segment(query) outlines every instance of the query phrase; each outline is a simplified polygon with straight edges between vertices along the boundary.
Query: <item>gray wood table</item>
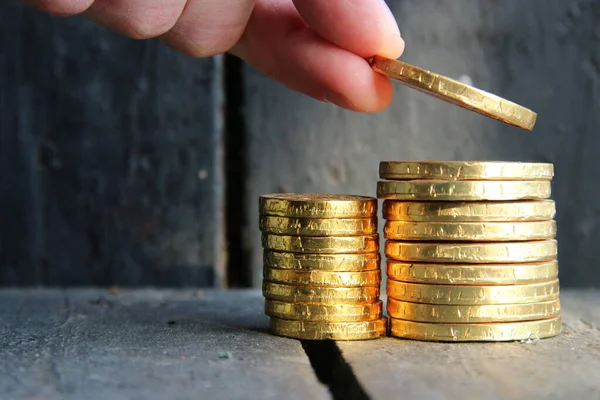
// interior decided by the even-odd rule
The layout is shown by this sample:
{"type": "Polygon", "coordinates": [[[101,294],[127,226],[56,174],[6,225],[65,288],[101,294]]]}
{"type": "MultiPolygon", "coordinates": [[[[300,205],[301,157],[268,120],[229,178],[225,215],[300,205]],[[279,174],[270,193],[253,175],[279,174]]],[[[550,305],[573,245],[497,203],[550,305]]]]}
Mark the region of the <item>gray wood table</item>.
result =
{"type": "Polygon", "coordinates": [[[273,336],[267,333],[268,319],[262,314],[263,300],[259,291],[123,290],[117,292],[97,289],[82,290],[0,290],[0,399],[326,399],[330,398],[359,399],[535,399],[600,399],[600,291],[562,291],[564,332],[560,337],[534,342],[474,344],[430,343],[389,338],[358,342],[305,342],[273,336]]]}

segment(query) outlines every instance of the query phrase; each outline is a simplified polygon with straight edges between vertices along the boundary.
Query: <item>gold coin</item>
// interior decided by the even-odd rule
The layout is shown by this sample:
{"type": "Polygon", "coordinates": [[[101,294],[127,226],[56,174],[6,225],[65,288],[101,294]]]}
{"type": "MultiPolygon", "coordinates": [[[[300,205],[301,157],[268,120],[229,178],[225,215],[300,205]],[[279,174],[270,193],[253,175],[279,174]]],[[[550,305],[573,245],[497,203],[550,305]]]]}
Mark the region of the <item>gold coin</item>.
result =
{"type": "Polygon", "coordinates": [[[324,304],[302,303],[291,303],[276,301],[266,300],[265,305],[265,312],[267,316],[288,320],[297,320],[327,322],[354,322],[378,320],[382,318],[383,306],[381,301],[370,304],[338,304],[332,305],[324,304]]]}
{"type": "Polygon", "coordinates": [[[550,280],[558,276],[558,264],[556,260],[534,263],[506,264],[445,264],[413,263],[387,260],[387,275],[389,279],[407,282],[436,284],[477,285],[505,285],[531,283],[550,280]]]}
{"type": "Polygon", "coordinates": [[[260,230],[264,232],[283,235],[314,236],[345,236],[368,235],[377,233],[377,218],[360,218],[353,219],[331,218],[324,219],[310,218],[293,218],[274,216],[262,216],[260,219],[260,230]]]}
{"type": "Polygon", "coordinates": [[[556,212],[554,200],[502,202],[413,202],[386,200],[383,203],[383,217],[387,220],[392,220],[422,222],[473,222],[484,221],[488,222],[517,221],[532,221],[553,220],[556,212]]]}
{"type": "Polygon", "coordinates": [[[280,252],[269,250],[265,250],[263,254],[263,262],[265,267],[272,268],[299,270],[310,270],[333,271],[367,271],[380,269],[380,256],[378,252],[353,254],[317,254],[280,252]]]}
{"type": "Polygon", "coordinates": [[[263,281],[263,286],[262,288],[264,297],[270,300],[274,300],[293,303],[323,303],[331,305],[336,304],[358,304],[373,303],[379,300],[380,290],[379,286],[345,288],[306,286],[297,286],[263,281]]]}
{"type": "Polygon", "coordinates": [[[534,199],[542,199],[549,198],[551,194],[551,181],[447,181],[425,180],[413,180],[411,181],[379,181],[377,187],[377,196],[382,199],[405,200],[465,201],[476,201],[480,200],[497,201],[534,199]]]}
{"type": "Polygon", "coordinates": [[[556,237],[556,221],[495,222],[419,222],[397,221],[387,221],[384,228],[384,235],[386,239],[401,240],[444,241],[478,241],[482,242],[497,241],[518,241],[552,239],[556,237]]]}
{"type": "Polygon", "coordinates": [[[276,235],[262,233],[262,243],[264,248],[274,250],[301,253],[335,254],[364,253],[377,252],[379,249],[379,234],[360,236],[316,237],[276,235]]]}
{"type": "Polygon", "coordinates": [[[486,243],[437,243],[385,241],[385,253],[388,258],[401,261],[406,261],[452,263],[515,263],[547,261],[557,259],[557,240],[551,240],[520,242],[486,243]]]}
{"type": "Polygon", "coordinates": [[[527,304],[484,305],[444,305],[422,304],[400,301],[388,297],[387,304],[387,311],[389,316],[393,318],[419,322],[442,323],[475,323],[528,321],[546,319],[560,315],[560,303],[559,299],[527,304]]]}
{"type": "Polygon", "coordinates": [[[516,180],[520,181],[541,180],[551,180],[554,175],[553,164],[549,163],[498,162],[494,161],[385,161],[380,163],[379,170],[380,178],[390,180],[421,180],[425,179],[455,181],[470,180],[516,180]]]}
{"type": "Polygon", "coordinates": [[[386,335],[387,331],[387,318],[382,318],[375,321],[347,322],[327,322],[297,321],[280,319],[271,317],[270,322],[271,332],[277,335],[308,340],[357,340],[374,339],[386,335]]]}
{"type": "Polygon", "coordinates": [[[375,286],[379,286],[381,282],[381,274],[379,270],[359,272],[310,271],[302,271],[286,269],[278,269],[265,267],[263,271],[264,279],[268,281],[294,285],[319,286],[350,287],[375,286]]]}
{"type": "Polygon", "coordinates": [[[371,218],[377,216],[377,200],[371,197],[349,195],[327,194],[304,194],[283,193],[279,194],[268,194],[260,196],[259,201],[259,214],[300,218],[371,218]]]}
{"type": "Polygon", "coordinates": [[[481,341],[508,341],[535,340],[559,335],[561,331],[561,318],[559,316],[543,320],[520,322],[485,323],[448,324],[415,322],[391,318],[391,335],[402,338],[429,341],[451,341],[458,342],[481,341]]]}
{"type": "Polygon", "coordinates": [[[387,293],[388,297],[407,302],[443,305],[488,305],[533,303],[557,299],[559,295],[559,284],[558,279],[546,282],[517,285],[478,286],[472,285],[435,285],[401,282],[388,279],[387,284],[387,293]]]}
{"type": "Polygon", "coordinates": [[[405,63],[397,60],[389,59],[379,56],[375,56],[371,64],[374,70],[422,92],[466,109],[523,129],[532,130],[537,118],[537,114],[526,108],[497,96],[449,78],[405,63]]]}

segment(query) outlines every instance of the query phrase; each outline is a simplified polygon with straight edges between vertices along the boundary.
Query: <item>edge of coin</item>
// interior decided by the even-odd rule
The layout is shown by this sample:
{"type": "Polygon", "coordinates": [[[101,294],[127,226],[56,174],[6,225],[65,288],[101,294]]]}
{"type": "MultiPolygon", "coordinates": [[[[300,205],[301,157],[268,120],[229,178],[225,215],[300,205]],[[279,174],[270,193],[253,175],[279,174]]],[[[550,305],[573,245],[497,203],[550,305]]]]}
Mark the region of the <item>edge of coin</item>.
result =
{"type": "Polygon", "coordinates": [[[560,300],[558,299],[525,304],[473,305],[454,305],[414,303],[395,299],[388,297],[386,310],[390,318],[427,323],[448,323],[452,324],[467,323],[489,323],[512,322],[542,320],[560,315],[560,300]]]}
{"type": "Polygon", "coordinates": [[[479,180],[510,181],[527,181],[546,180],[551,181],[554,176],[554,167],[552,163],[519,162],[503,161],[453,161],[431,160],[400,160],[396,161],[381,161],[379,165],[379,175],[381,179],[388,180],[438,180],[461,181],[479,180]]]}
{"type": "Polygon", "coordinates": [[[496,264],[517,263],[548,261],[557,259],[558,254],[557,239],[535,241],[515,242],[494,242],[482,243],[460,242],[420,242],[394,241],[386,240],[385,245],[385,256],[391,259],[401,261],[427,262],[431,263],[486,264],[492,263],[496,264]]]}
{"type": "Polygon", "coordinates": [[[509,242],[554,239],[557,234],[557,226],[555,220],[547,221],[492,222],[438,222],[386,221],[384,228],[384,239],[407,241],[446,241],[451,242],[456,241],[479,242],[509,242]]]}
{"type": "Polygon", "coordinates": [[[366,304],[378,301],[380,296],[380,285],[374,286],[352,287],[331,287],[313,286],[291,285],[267,281],[263,279],[262,290],[263,295],[266,299],[294,303],[314,303],[337,304],[366,304]]]}
{"type": "Polygon", "coordinates": [[[535,340],[558,336],[562,330],[562,318],[558,316],[551,319],[520,322],[510,322],[483,324],[448,324],[415,322],[390,318],[390,336],[414,340],[448,342],[489,342],[535,340]]]}
{"type": "Polygon", "coordinates": [[[343,254],[363,253],[370,253],[379,251],[379,234],[356,236],[305,236],[277,235],[263,232],[261,237],[263,248],[279,251],[285,251],[295,253],[343,254]]]}
{"type": "Polygon", "coordinates": [[[371,218],[377,216],[377,200],[373,197],[356,195],[334,194],[302,193],[273,193],[271,194],[264,194],[259,197],[259,213],[262,215],[270,215],[287,217],[306,218],[371,218]]]}
{"type": "Polygon", "coordinates": [[[463,181],[439,180],[409,180],[403,181],[385,180],[377,182],[377,197],[384,200],[425,201],[458,201],[462,202],[473,201],[502,201],[535,200],[547,199],[551,197],[551,181],[520,181],[514,180],[510,181],[478,180],[463,181]]]}
{"type": "Polygon", "coordinates": [[[327,271],[302,271],[264,267],[263,270],[263,279],[272,282],[294,285],[329,287],[366,287],[380,285],[381,281],[381,270],[353,272],[327,271]]]}
{"type": "Polygon", "coordinates": [[[382,210],[383,220],[392,221],[429,222],[506,222],[529,221],[542,221],[553,220],[556,215],[556,207],[553,199],[540,199],[538,200],[510,201],[489,202],[483,201],[462,202],[444,201],[418,201],[384,200],[382,210]]]}
{"type": "Polygon", "coordinates": [[[270,267],[274,268],[305,271],[316,270],[321,271],[360,272],[365,271],[380,270],[381,256],[379,252],[335,254],[297,253],[286,252],[264,249],[263,252],[263,261],[264,267],[270,267]]]}
{"type": "Polygon", "coordinates": [[[376,339],[386,335],[387,331],[387,318],[385,317],[375,321],[349,322],[333,322],[335,323],[290,320],[286,320],[270,317],[270,332],[276,335],[306,340],[363,340],[376,339]]]}
{"type": "Polygon", "coordinates": [[[330,304],[308,303],[291,303],[266,299],[265,302],[265,314],[270,317],[287,320],[299,320],[319,322],[357,322],[378,320],[382,318],[383,312],[383,302],[380,300],[374,303],[362,304],[330,304]]]}
{"type": "Polygon", "coordinates": [[[362,236],[376,234],[378,230],[378,220],[376,217],[370,218],[299,218],[265,215],[261,215],[259,219],[259,228],[262,232],[279,235],[302,236],[362,236]]]}
{"type": "Polygon", "coordinates": [[[402,301],[414,303],[442,305],[460,305],[465,306],[523,304],[542,302],[559,298],[560,287],[558,278],[548,281],[535,283],[516,285],[436,285],[395,281],[388,278],[386,288],[387,297],[402,301]]]}
{"type": "Polygon", "coordinates": [[[453,285],[512,285],[548,281],[558,277],[559,264],[557,260],[528,263],[486,264],[454,264],[406,262],[389,259],[386,264],[386,270],[388,279],[405,282],[453,285]]]}
{"type": "Polygon", "coordinates": [[[498,96],[455,80],[403,62],[398,60],[390,59],[380,56],[374,56],[371,62],[372,69],[413,88],[431,96],[455,105],[516,127],[531,131],[537,119],[537,114],[531,110],[498,96]],[[505,110],[513,110],[509,113],[505,110]],[[433,90],[434,86],[438,91],[433,90]]]}

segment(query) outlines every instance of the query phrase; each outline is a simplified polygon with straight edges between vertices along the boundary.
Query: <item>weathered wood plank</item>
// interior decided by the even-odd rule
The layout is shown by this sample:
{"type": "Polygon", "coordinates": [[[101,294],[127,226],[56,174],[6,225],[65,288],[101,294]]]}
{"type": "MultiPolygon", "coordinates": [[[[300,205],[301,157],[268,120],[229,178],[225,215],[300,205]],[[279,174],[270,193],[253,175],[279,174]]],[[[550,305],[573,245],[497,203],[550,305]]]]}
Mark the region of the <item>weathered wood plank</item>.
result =
{"type": "MultiPolygon", "coordinates": [[[[0,290],[0,393],[12,399],[138,398],[151,399],[215,398],[224,399],[260,398],[328,399],[325,387],[318,383],[298,341],[266,334],[267,320],[262,309],[264,301],[259,291],[191,291],[127,290],[114,294],[100,290],[0,290]]],[[[600,393],[600,291],[563,291],[562,296],[565,333],[559,337],[531,343],[503,343],[487,344],[433,343],[388,338],[357,342],[337,342],[358,380],[372,399],[401,398],[437,399],[448,398],[525,398],[538,399],[597,398],[600,393]]]]}
{"type": "Polygon", "coordinates": [[[263,313],[263,299],[258,291],[232,292],[154,291],[124,291],[116,295],[100,290],[43,290],[26,292],[5,290],[0,293],[0,393],[10,399],[133,399],[245,399],[250,398],[273,399],[328,399],[327,390],[315,379],[311,366],[298,341],[273,336],[266,333],[267,319],[263,313]]]}
{"type": "Polygon", "coordinates": [[[0,285],[141,285],[206,286],[221,285],[224,279],[222,227],[222,205],[221,70],[217,59],[195,60],[176,53],[158,42],[128,40],[79,18],[61,19],[46,16],[11,1],[0,4],[0,194],[0,285]]]}
{"type": "MultiPolygon", "coordinates": [[[[600,33],[600,2],[591,0],[564,1],[556,0],[534,0],[523,2],[388,0],[407,44],[404,60],[449,76],[471,82],[476,86],[529,107],[540,114],[533,134],[509,127],[398,85],[393,103],[389,109],[376,115],[352,114],[298,95],[247,68],[247,115],[250,159],[248,187],[250,232],[258,232],[257,197],[264,193],[285,191],[347,193],[375,195],[378,161],[394,159],[423,159],[551,161],[556,165],[556,177],[553,186],[554,198],[557,202],[561,270],[560,275],[563,286],[599,286],[600,269],[596,268],[597,244],[600,239],[600,202],[590,200],[600,196],[598,185],[593,184],[600,170],[596,160],[600,137],[596,133],[600,122],[599,105],[600,60],[597,37],[600,33]]],[[[255,234],[249,245],[253,251],[253,276],[255,284],[259,284],[262,272],[259,235],[255,234]]]]}
{"type": "Polygon", "coordinates": [[[373,399],[397,398],[442,399],[450,398],[473,399],[523,399],[592,399],[600,395],[600,291],[584,292],[564,291],[561,296],[564,333],[558,337],[530,343],[437,343],[413,341],[391,338],[368,342],[339,342],[338,345],[360,381],[373,399]]]}

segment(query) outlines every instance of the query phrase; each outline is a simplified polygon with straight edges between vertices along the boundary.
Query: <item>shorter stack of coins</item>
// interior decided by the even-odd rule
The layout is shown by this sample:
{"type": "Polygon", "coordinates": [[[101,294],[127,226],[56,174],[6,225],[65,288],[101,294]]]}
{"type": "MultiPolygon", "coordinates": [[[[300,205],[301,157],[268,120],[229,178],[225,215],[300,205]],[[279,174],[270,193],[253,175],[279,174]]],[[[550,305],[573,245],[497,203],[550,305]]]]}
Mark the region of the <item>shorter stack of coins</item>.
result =
{"type": "Polygon", "coordinates": [[[260,225],[264,250],[263,293],[266,299],[265,312],[270,318],[271,331],[275,334],[300,339],[360,340],[377,338],[387,333],[387,321],[382,315],[382,303],[379,299],[381,279],[379,247],[379,238],[377,232],[377,200],[371,197],[338,195],[306,194],[272,194],[261,196],[259,201],[260,225]]]}
{"type": "Polygon", "coordinates": [[[391,335],[404,338],[440,341],[503,341],[536,339],[558,335],[561,329],[556,235],[555,204],[550,198],[553,164],[496,162],[398,162],[380,163],[380,177],[388,180],[378,182],[378,197],[384,199],[383,215],[386,220],[384,231],[386,237],[388,313],[391,319],[391,335]]]}

